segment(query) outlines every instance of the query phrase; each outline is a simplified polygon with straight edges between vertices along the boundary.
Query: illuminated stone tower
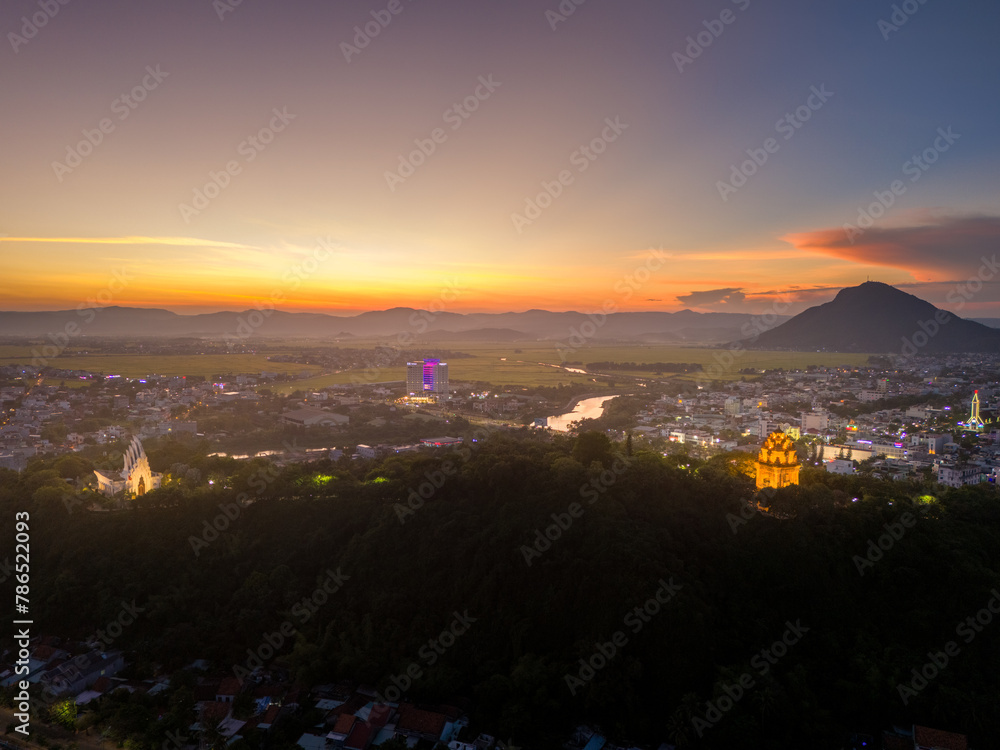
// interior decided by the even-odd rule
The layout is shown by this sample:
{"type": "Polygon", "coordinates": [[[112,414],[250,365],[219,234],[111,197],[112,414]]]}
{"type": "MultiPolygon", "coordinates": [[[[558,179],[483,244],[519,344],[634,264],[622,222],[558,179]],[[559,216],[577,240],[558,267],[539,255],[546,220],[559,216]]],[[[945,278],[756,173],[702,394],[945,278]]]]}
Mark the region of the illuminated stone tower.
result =
{"type": "Polygon", "coordinates": [[[980,416],[980,403],[977,390],[974,394],[971,405],[971,413],[966,425],[967,429],[978,431],[983,429],[984,423],[980,416]]]}
{"type": "Polygon", "coordinates": [[[756,485],[757,489],[768,487],[778,488],[798,484],[800,467],[795,447],[791,439],[782,432],[778,431],[770,434],[760,449],[757,462],[756,485]]]}

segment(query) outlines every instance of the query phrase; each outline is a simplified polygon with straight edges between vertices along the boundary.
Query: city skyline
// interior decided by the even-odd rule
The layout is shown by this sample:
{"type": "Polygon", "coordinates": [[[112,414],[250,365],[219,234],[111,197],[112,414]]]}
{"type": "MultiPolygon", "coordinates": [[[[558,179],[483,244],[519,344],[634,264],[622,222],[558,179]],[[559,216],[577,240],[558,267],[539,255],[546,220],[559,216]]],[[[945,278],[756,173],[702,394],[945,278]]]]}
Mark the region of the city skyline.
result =
{"type": "Polygon", "coordinates": [[[18,110],[8,118],[0,232],[4,310],[73,309],[123,276],[110,303],[190,313],[250,309],[282,296],[280,309],[350,314],[399,306],[465,312],[601,309],[609,300],[620,310],[766,312],[780,299],[792,315],[868,278],[892,284],[946,309],[956,286],[977,278],[980,288],[962,305],[964,317],[1000,317],[1000,292],[991,262],[1000,233],[996,180],[998,104],[986,95],[1000,52],[991,41],[1000,10],[985,2],[830,5],[744,1],[667,8],[635,3],[437,3],[400,0],[351,5],[208,2],[195,6],[16,1],[0,12],[6,59],[0,87],[18,110]]]}

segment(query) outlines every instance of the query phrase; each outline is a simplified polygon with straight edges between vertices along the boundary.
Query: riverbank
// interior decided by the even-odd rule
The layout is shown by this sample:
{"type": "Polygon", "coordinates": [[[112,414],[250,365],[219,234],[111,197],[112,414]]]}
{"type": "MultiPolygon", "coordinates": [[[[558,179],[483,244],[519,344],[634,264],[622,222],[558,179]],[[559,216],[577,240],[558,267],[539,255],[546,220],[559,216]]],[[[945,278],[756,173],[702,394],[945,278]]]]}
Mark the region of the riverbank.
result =
{"type": "Polygon", "coordinates": [[[555,415],[548,416],[548,427],[557,432],[570,432],[573,428],[573,424],[587,419],[596,419],[604,413],[605,404],[620,394],[604,394],[588,397],[584,396],[573,399],[570,403],[571,409],[555,415]]]}
{"type": "Polygon", "coordinates": [[[588,399],[606,397],[604,396],[617,397],[623,394],[590,393],[574,397],[567,404],[556,416],[560,416],[564,414],[572,412],[580,402],[588,399]]]}

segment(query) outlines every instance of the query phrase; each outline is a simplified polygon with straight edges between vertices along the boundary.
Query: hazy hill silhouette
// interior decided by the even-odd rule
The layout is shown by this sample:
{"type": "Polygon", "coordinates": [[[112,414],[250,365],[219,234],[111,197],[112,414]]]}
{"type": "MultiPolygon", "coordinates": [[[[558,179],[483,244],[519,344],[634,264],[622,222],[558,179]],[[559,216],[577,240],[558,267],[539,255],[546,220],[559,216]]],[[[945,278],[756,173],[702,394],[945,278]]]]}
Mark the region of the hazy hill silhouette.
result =
{"type": "Polygon", "coordinates": [[[721,343],[737,338],[752,316],[738,313],[652,312],[619,312],[606,315],[538,310],[498,313],[462,313],[420,310],[401,307],[346,316],[266,310],[227,311],[207,314],[181,315],[168,310],[111,306],[104,308],[42,312],[0,312],[0,335],[50,337],[71,329],[74,341],[86,336],[123,337],[180,337],[184,336],[233,337],[241,340],[253,337],[308,338],[329,339],[349,337],[390,338],[406,333],[413,337],[465,340],[567,340],[576,333],[588,340],[616,340],[721,343]]]}
{"type": "Polygon", "coordinates": [[[776,327],[759,335],[748,348],[775,350],[893,353],[911,357],[916,352],[930,354],[968,352],[995,352],[1000,350],[1000,331],[970,320],[960,318],[917,297],[880,282],[866,282],[858,286],[842,289],[832,301],[808,309],[776,327]]]}

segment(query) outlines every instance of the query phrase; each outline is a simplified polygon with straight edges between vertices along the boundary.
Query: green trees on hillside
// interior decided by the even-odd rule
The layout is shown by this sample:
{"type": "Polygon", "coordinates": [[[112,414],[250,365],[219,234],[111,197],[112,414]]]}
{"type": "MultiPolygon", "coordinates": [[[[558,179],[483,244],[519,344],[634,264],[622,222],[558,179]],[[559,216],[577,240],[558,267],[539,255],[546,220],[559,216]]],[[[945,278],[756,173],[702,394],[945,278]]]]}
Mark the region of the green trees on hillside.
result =
{"type": "MultiPolygon", "coordinates": [[[[35,462],[23,475],[0,471],[3,532],[10,538],[15,509],[32,513],[32,615],[48,632],[82,640],[108,625],[127,601],[143,610],[112,644],[171,671],[204,657],[224,671],[254,666],[268,635],[291,625],[275,657],[306,684],[350,678],[385,690],[414,663],[420,672],[407,693],[428,701],[468,701],[475,727],[517,740],[559,738],[578,721],[599,722],[607,732],[638,742],[670,740],[691,747],[840,747],[845,733],[916,722],[969,732],[974,740],[1000,734],[996,712],[966,710],[979,701],[999,701],[1000,640],[983,632],[920,692],[903,704],[897,688],[986,604],[1000,581],[1000,500],[991,486],[929,492],[924,485],[802,470],[803,485],[776,492],[767,515],[750,502],[755,490],[737,453],[689,463],[638,448],[624,462],[624,447],[597,433],[573,437],[527,434],[499,435],[457,450],[394,456],[383,461],[320,461],[277,469],[267,462],[208,458],[201,447],[154,446],[149,455],[158,470],[196,469],[202,478],[172,483],[120,513],[88,513],[52,498],[81,467],[70,462],[35,462]],[[692,723],[747,673],[755,684],[700,737],[692,723]],[[772,662],[760,658],[799,620],[809,630],[772,662]],[[460,636],[441,639],[458,613],[475,619],[460,636]],[[650,605],[663,581],[681,588],[666,604],[650,605]],[[345,577],[335,594],[318,595],[332,573],[345,577]]],[[[125,737],[151,718],[153,705],[122,697],[116,724],[125,737]]]]}

